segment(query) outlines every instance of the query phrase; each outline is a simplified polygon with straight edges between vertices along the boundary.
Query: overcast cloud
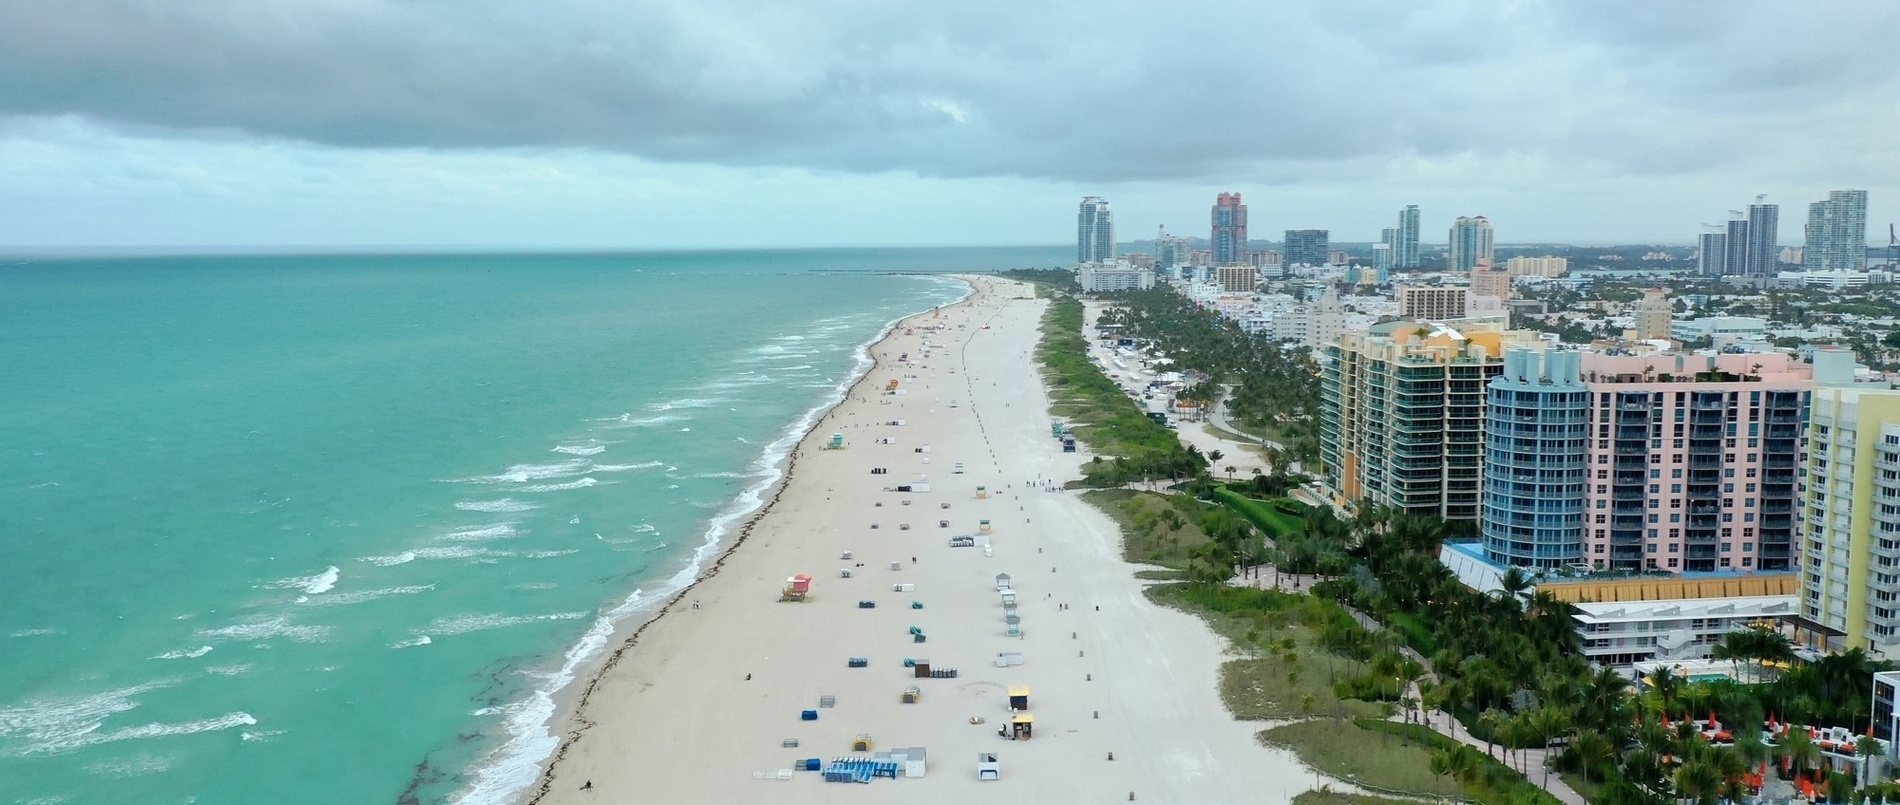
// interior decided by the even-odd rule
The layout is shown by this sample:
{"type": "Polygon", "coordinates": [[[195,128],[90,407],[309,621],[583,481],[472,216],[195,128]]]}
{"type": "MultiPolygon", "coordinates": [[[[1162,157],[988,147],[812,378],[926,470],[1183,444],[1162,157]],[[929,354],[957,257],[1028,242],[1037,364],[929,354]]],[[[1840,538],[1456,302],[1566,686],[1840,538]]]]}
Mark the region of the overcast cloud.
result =
{"type": "Polygon", "coordinates": [[[1156,224],[1204,235],[1207,205],[1221,189],[1247,193],[1258,237],[1286,227],[1330,227],[1339,240],[1372,240],[1402,204],[1422,204],[1429,233],[1459,213],[1492,216],[1503,240],[1690,241],[1697,227],[1764,192],[1783,204],[1784,244],[1798,244],[1803,204],[1844,186],[1871,190],[1870,221],[1891,221],[1900,184],[1900,4],[1855,2],[1415,2],[1327,0],[1304,3],[993,2],[498,0],[0,0],[0,243],[428,243],[658,246],[1061,242],[1070,237],[1076,195],[1108,195],[1125,238],[1149,235],[1156,224]]]}

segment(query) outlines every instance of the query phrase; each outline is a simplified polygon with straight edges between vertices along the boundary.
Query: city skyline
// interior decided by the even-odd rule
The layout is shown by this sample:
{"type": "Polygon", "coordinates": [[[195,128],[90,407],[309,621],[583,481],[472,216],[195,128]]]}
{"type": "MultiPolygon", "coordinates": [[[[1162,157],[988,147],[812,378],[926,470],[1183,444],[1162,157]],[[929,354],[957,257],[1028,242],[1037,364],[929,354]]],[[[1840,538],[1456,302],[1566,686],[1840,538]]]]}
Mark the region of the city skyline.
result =
{"type": "MultiPolygon", "coordinates": [[[[1900,146],[1889,138],[1900,80],[1887,66],[1882,32],[1900,20],[1900,8],[1835,1],[1721,14],[1707,4],[1525,2],[1502,10],[1444,1],[1394,13],[1381,3],[1341,2],[1318,8],[1199,2],[1179,14],[1225,22],[1212,32],[1155,24],[1133,7],[983,5],[948,12],[896,6],[831,15],[814,6],[659,2],[610,7],[556,0],[528,14],[506,4],[308,3],[286,8],[211,0],[182,7],[12,3],[0,9],[0,244],[560,244],[632,247],[1057,244],[1065,227],[1054,211],[1087,194],[1113,198],[1125,232],[1192,231],[1206,198],[1222,188],[1251,195],[1256,228],[1326,227],[1339,242],[1373,242],[1404,203],[1432,212],[1421,229],[1438,231],[1451,211],[1483,212],[1515,242],[1685,244],[1716,200],[1764,194],[1790,205],[1844,186],[1870,190],[1869,234],[1900,217],[1900,146]],[[1192,52],[1237,50],[1268,29],[1292,47],[1208,83],[1192,52]],[[1452,54],[1435,45],[1455,31],[1496,45],[1452,54]],[[1101,98],[1144,114],[1101,126],[1101,98]],[[1219,126],[1198,125],[1211,107],[1237,110],[1219,126]],[[1372,125],[1345,125],[1367,107],[1385,110],[1372,125]],[[1099,69],[1111,52],[1124,68],[1099,69]]],[[[1789,214],[1777,236],[1784,245],[1801,241],[1801,215],[1789,214]]]]}

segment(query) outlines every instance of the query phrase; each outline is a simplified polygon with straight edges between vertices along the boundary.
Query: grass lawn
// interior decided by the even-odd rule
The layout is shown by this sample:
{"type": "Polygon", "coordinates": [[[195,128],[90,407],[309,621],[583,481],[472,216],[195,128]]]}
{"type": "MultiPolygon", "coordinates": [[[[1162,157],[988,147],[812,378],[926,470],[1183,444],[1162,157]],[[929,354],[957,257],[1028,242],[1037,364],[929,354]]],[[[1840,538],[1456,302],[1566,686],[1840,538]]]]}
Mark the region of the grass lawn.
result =
{"type": "Polygon", "coordinates": [[[1186,496],[1120,489],[1087,491],[1081,497],[1106,513],[1117,522],[1123,537],[1123,556],[1126,561],[1156,565],[1178,571],[1187,568],[1189,552],[1209,541],[1198,525],[1196,510],[1201,504],[1186,496]]]}
{"type": "Polygon", "coordinates": [[[1313,719],[1266,730],[1258,735],[1264,744],[1289,749],[1310,765],[1333,777],[1381,789],[1418,795],[1452,797],[1463,793],[1455,780],[1433,774],[1430,769],[1432,749],[1413,740],[1408,746],[1398,735],[1364,729],[1350,720],[1313,719]]]}
{"type": "Polygon", "coordinates": [[[1418,805],[1417,800],[1389,798],[1328,790],[1309,790],[1298,795],[1292,800],[1293,805],[1418,805]]]}
{"type": "Polygon", "coordinates": [[[1308,609],[1337,607],[1331,602],[1300,595],[1236,588],[1226,590],[1229,609],[1208,606],[1189,583],[1150,586],[1147,593],[1153,601],[1200,616],[1213,630],[1230,640],[1230,651],[1238,657],[1222,665],[1220,685],[1223,701],[1236,718],[1244,720],[1298,718],[1307,715],[1328,715],[1342,717],[1383,717],[1388,709],[1386,704],[1338,698],[1333,692],[1333,681],[1355,672],[1349,662],[1318,647],[1305,623],[1316,614],[1308,609]]]}

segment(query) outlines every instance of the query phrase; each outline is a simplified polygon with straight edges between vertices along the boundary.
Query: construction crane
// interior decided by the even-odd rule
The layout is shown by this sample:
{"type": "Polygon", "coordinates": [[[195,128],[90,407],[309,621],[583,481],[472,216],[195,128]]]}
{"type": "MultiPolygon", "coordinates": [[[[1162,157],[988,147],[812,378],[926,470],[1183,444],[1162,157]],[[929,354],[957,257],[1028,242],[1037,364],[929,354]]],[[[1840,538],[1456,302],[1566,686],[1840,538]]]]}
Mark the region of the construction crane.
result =
{"type": "Polygon", "coordinates": [[[1889,258],[1888,267],[1890,271],[1900,267],[1900,237],[1896,237],[1896,232],[1895,225],[1890,222],[1890,235],[1889,258]]]}

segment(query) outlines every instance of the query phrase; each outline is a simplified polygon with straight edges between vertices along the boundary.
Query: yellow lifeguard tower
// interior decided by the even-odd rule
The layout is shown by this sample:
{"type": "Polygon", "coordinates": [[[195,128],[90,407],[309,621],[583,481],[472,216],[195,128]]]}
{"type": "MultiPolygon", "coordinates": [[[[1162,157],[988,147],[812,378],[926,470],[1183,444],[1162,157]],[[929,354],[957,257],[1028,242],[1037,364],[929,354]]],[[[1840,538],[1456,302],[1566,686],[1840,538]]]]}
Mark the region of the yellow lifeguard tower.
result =
{"type": "Polygon", "coordinates": [[[872,737],[867,733],[861,733],[852,741],[852,752],[868,752],[872,751],[872,737]]]}
{"type": "Polygon", "coordinates": [[[908,686],[903,690],[900,701],[906,704],[914,704],[919,702],[921,698],[921,689],[917,686],[908,686]]]}
{"type": "Polygon", "coordinates": [[[992,529],[991,522],[987,519],[981,519],[979,522],[979,531],[982,533],[991,533],[992,529]]]}
{"type": "Polygon", "coordinates": [[[1009,726],[1013,737],[1017,740],[1028,740],[1032,737],[1034,717],[1032,713],[1020,712],[1012,716],[1009,726]]]}
{"type": "Polygon", "coordinates": [[[986,488],[987,487],[983,485],[976,486],[975,495],[976,499],[987,499],[988,495],[986,488]]]}

